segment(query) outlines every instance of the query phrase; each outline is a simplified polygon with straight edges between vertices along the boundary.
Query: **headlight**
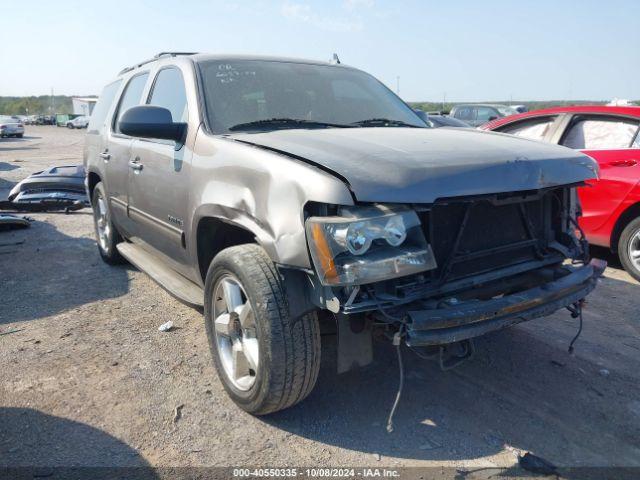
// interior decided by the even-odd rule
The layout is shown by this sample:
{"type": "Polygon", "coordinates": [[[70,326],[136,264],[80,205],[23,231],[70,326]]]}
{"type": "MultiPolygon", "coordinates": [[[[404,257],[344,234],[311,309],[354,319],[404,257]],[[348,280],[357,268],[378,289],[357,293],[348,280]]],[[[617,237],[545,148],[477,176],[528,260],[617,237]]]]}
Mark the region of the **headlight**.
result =
{"type": "Polygon", "coordinates": [[[323,285],[340,285],[363,284],[394,278],[436,268],[436,263],[430,246],[426,242],[417,214],[409,208],[397,207],[373,206],[375,207],[345,207],[340,210],[340,216],[324,217],[311,217],[306,222],[307,236],[313,263],[323,285]]]}

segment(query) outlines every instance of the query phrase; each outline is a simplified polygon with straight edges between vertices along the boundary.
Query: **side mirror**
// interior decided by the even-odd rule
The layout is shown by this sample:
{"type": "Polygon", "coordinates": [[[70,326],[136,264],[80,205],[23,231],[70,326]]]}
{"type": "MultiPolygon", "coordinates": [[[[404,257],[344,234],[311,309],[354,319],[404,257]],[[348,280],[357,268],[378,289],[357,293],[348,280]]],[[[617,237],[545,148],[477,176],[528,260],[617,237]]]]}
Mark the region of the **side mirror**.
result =
{"type": "Polygon", "coordinates": [[[489,122],[493,121],[499,118],[496,116],[490,116],[488,119],[489,122]]]}
{"type": "Polygon", "coordinates": [[[161,107],[149,105],[133,106],[126,110],[119,121],[119,128],[122,133],[134,137],[161,139],[172,140],[181,143],[184,141],[187,128],[187,123],[174,123],[172,117],[171,113],[168,109],[161,107]]]}

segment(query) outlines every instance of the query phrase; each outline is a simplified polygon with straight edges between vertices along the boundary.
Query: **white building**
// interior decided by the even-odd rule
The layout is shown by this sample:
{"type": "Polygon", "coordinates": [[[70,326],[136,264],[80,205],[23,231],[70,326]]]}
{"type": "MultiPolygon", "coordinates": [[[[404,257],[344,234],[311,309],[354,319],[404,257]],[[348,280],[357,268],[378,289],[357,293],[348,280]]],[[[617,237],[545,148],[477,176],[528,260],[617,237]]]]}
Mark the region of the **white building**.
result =
{"type": "Polygon", "coordinates": [[[73,113],[77,115],[81,115],[90,116],[96,103],[98,99],[97,97],[72,97],[73,113]]]}

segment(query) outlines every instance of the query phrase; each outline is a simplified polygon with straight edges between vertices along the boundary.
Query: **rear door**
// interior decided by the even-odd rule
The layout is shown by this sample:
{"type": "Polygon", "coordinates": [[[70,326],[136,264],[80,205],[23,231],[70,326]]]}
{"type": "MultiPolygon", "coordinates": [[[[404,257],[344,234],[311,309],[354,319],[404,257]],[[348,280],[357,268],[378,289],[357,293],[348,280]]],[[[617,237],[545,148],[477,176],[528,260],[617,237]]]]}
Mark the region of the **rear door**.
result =
{"type": "Polygon", "coordinates": [[[149,72],[141,72],[131,77],[128,81],[121,96],[109,127],[108,141],[105,150],[101,152],[105,165],[108,188],[109,203],[114,220],[124,235],[130,236],[132,232],[132,223],[129,218],[127,212],[129,202],[128,197],[128,190],[129,162],[131,158],[131,150],[132,138],[120,132],[119,121],[124,111],[133,106],[139,105],[142,101],[149,74],[149,72]]]}
{"type": "Polygon", "coordinates": [[[589,114],[573,115],[561,137],[559,143],[564,146],[579,150],[593,158],[598,162],[600,169],[600,180],[590,182],[591,188],[581,188],[579,192],[583,207],[584,215],[581,220],[581,224],[587,234],[601,227],[615,211],[640,178],[640,140],[638,136],[639,120],[621,116],[589,114]]]}
{"type": "MultiPolygon", "coordinates": [[[[157,139],[140,139],[135,140],[132,146],[132,164],[129,175],[129,214],[133,222],[135,237],[148,247],[165,255],[167,260],[177,270],[186,274],[188,266],[184,223],[188,217],[187,213],[189,196],[189,170],[191,158],[191,151],[187,145],[180,145],[173,141],[157,139]]],[[[189,112],[185,83],[181,70],[176,66],[168,66],[160,69],[156,75],[148,96],[147,104],[168,108],[174,122],[188,122],[189,112]]],[[[191,138],[188,131],[187,139],[191,138]]]]}
{"type": "Polygon", "coordinates": [[[104,87],[104,88],[90,118],[85,139],[85,165],[100,176],[107,192],[109,192],[109,180],[106,172],[106,168],[109,162],[108,153],[108,140],[107,133],[109,129],[108,124],[113,107],[122,84],[122,80],[118,80],[104,87]]]}

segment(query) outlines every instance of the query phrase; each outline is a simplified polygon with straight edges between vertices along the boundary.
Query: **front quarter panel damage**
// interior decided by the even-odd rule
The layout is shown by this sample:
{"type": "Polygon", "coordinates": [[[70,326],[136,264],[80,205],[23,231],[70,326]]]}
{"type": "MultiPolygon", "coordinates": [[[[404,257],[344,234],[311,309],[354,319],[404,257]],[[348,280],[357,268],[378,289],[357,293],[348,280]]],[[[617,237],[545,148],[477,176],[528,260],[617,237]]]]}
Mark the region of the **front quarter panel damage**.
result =
{"type": "MultiPolygon", "coordinates": [[[[335,177],[319,169],[284,156],[221,137],[216,137],[202,133],[198,135],[193,157],[192,204],[191,232],[196,232],[199,220],[205,217],[215,217],[251,231],[274,262],[295,267],[311,268],[306,244],[304,224],[304,205],[310,201],[353,206],[353,198],[346,184],[335,177]]],[[[191,235],[191,251],[196,252],[195,235],[191,235]]]]}

